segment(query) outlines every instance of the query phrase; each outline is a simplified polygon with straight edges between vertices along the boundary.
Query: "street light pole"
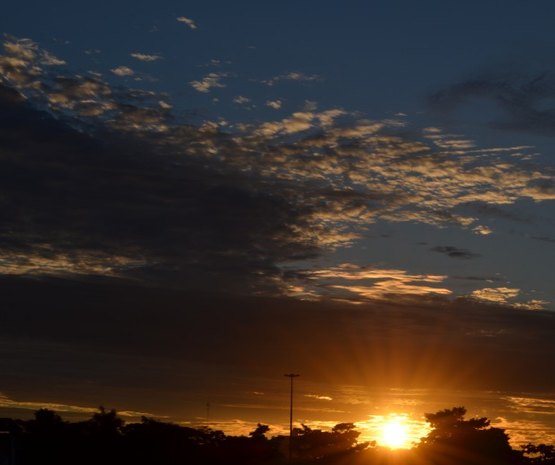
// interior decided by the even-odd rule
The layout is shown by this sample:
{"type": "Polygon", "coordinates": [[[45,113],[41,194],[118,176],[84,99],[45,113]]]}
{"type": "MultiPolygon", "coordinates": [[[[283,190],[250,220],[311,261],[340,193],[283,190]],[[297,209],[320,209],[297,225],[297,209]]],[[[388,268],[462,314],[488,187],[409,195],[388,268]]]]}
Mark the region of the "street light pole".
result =
{"type": "Polygon", "coordinates": [[[293,420],[293,381],[295,377],[299,377],[301,375],[297,374],[292,373],[283,375],[290,378],[290,424],[289,447],[289,461],[291,464],[292,458],[292,442],[293,420]]]}

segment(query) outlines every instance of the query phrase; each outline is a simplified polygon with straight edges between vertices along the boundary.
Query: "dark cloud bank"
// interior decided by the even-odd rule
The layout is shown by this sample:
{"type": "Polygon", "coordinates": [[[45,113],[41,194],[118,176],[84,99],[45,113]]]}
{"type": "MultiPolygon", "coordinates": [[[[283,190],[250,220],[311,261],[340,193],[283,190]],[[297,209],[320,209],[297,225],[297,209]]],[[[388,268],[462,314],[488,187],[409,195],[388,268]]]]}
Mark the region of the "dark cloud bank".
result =
{"type": "MultiPolygon", "coordinates": [[[[271,280],[280,274],[275,264],[280,261],[311,257],[318,251],[318,246],[302,236],[310,209],[295,202],[293,194],[281,186],[261,185],[257,180],[233,170],[222,171],[216,162],[179,157],[163,150],[154,140],[122,134],[99,127],[85,133],[72,128],[62,120],[32,108],[14,90],[0,86],[0,182],[2,186],[0,233],[0,247],[11,258],[12,273],[41,268],[56,275],[56,266],[81,274],[115,274],[129,278],[142,278],[197,289],[229,289],[241,285],[244,291],[249,291],[255,280],[258,287],[272,287],[271,280]]],[[[191,138],[199,135],[192,129],[191,138]]]]}
{"type": "MultiPolygon", "coordinates": [[[[0,325],[1,370],[3,374],[3,388],[9,395],[34,396],[39,385],[42,396],[66,394],[75,401],[112,389],[130,389],[188,390],[194,385],[215,383],[217,378],[245,373],[252,377],[275,378],[293,366],[311,381],[376,386],[466,388],[544,391],[553,390],[555,316],[549,312],[531,312],[464,301],[421,301],[410,304],[372,303],[355,306],[338,302],[305,302],[288,298],[235,296],[223,294],[190,292],[133,285],[111,280],[83,282],[51,279],[3,278],[0,283],[3,300],[2,321],[0,325]],[[210,368],[212,375],[201,374],[210,368]]],[[[150,398],[149,409],[157,402],[150,398]]]]}
{"type": "Polygon", "coordinates": [[[502,118],[490,122],[491,127],[505,130],[526,132],[551,137],[555,136],[555,110],[551,107],[552,100],[555,96],[555,73],[551,70],[535,73],[507,71],[506,72],[484,73],[454,84],[431,95],[429,101],[433,108],[446,112],[451,112],[472,99],[489,99],[497,104],[502,113],[502,118]]]}
{"type": "Polygon", "coordinates": [[[472,252],[466,249],[459,248],[454,246],[437,246],[430,249],[432,251],[444,254],[451,258],[466,259],[470,259],[480,257],[480,255],[472,252]]]}

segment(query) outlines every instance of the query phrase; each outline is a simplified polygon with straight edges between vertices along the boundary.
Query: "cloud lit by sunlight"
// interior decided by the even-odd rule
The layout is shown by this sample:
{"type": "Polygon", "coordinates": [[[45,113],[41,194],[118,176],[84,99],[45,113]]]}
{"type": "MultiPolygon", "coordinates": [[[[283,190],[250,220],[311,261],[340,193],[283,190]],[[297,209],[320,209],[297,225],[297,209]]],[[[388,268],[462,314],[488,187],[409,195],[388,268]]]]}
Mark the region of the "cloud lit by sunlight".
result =
{"type": "MultiPolygon", "coordinates": [[[[186,176],[197,163],[206,168],[205,179],[237,179],[241,186],[231,186],[253,201],[245,206],[241,196],[225,196],[228,201],[236,199],[238,205],[224,209],[247,208],[253,237],[234,243],[233,257],[261,257],[249,265],[261,286],[272,284],[281,294],[303,299],[330,297],[355,302],[398,297],[445,298],[458,295],[444,274],[387,266],[350,269],[336,265],[324,269],[298,270],[292,280],[283,278],[283,264],[350,248],[364,237],[364,231],[370,224],[412,222],[442,228],[450,225],[484,237],[493,231],[466,207],[475,201],[490,205],[510,205],[527,198],[539,202],[550,200],[553,173],[529,163],[529,146],[482,147],[464,136],[449,133],[438,127],[414,127],[410,132],[400,132],[410,121],[397,119],[370,120],[338,106],[319,111],[306,108],[272,119],[225,125],[225,132],[220,120],[206,120],[198,127],[176,119],[169,96],[146,90],[117,88],[99,74],[79,75],[66,70],[63,77],[50,69],[65,63],[29,39],[8,38],[4,41],[4,54],[0,56],[0,75],[29,102],[43,107],[75,127],[90,127],[140,137],[146,158],[136,158],[140,163],[150,163],[149,157],[169,163],[169,154],[175,157],[174,173],[182,178],[173,193],[165,191],[164,172],[159,172],[160,185],[149,187],[159,191],[160,206],[176,205],[167,213],[168,233],[189,229],[193,237],[205,237],[203,215],[219,191],[200,188],[188,193],[180,192],[191,184],[186,176]],[[183,210],[199,210],[198,222],[181,225],[183,210]],[[272,211],[270,219],[256,212],[257,207],[262,212],[272,211]],[[255,217],[261,224],[260,230],[252,225],[255,217]],[[252,249],[253,244],[265,252],[261,255],[252,249]]],[[[129,267],[132,273],[155,266],[182,269],[206,259],[179,245],[185,236],[166,237],[163,243],[183,251],[183,258],[170,249],[167,257],[151,253],[156,248],[136,237],[129,246],[119,243],[120,256],[134,255],[138,244],[145,257],[140,266],[129,267]]],[[[135,184],[127,185],[107,176],[104,190],[113,200],[110,205],[122,205],[125,215],[138,210],[135,205],[144,205],[142,178],[134,178],[135,184]]],[[[67,265],[58,259],[56,264],[71,270],[92,267],[71,265],[76,261],[88,264],[95,257],[94,270],[122,269],[108,254],[84,248],[58,252],[59,256],[78,256],[67,265]]],[[[227,88],[224,78],[240,78],[220,70],[188,82],[200,95],[227,88]]],[[[12,273],[28,273],[21,263],[34,262],[33,249],[22,251],[0,250],[1,264],[12,273]]],[[[505,303],[514,297],[515,288],[469,290],[475,300],[505,303]]],[[[267,84],[283,81],[317,81],[318,76],[293,72],[278,75],[267,84]]],[[[130,77],[135,72],[125,65],[110,69],[115,76],[130,77]]],[[[58,250],[78,242],[73,236],[62,245],[43,238],[46,245],[58,250]]],[[[141,61],[156,61],[162,56],[135,52],[130,56],[141,61]]],[[[227,228],[242,229],[241,214],[229,217],[227,228]]],[[[523,304],[529,309],[541,309],[545,301],[538,299],[523,304]]],[[[237,93],[235,103],[263,104],[237,93]]],[[[270,108],[279,109],[283,99],[264,100],[270,108]]],[[[193,29],[197,24],[189,18],[180,16],[178,20],[193,29]]],[[[64,234],[72,234],[74,224],[63,224],[64,234]]],[[[111,242],[101,234],[94,244],[111,242]]],[[[230,257],[228,250],[209,257],[230,257]]],[[[82,200],[76,187],[75,203],[82,200]]]]}
{"type": "MultiPolygon", "coordinates": [[[[5,409],[13,409],[30,410],[35,411],[39,409],[48,409],[62,413],[85,414],[89,415],[98,412],[98,408],[80,406],[60,403],[35,401],[20,401],[12,399],[0,392],[0,408],[5,409]]],[[[128,410],[117,410],[118,415],[127,419],[136,420],[143,416],[148,416],[153,417],[152,413],[128,410]]],[[[168,418],[164,416],[157,416],[161,418],[168,418]]]]}
{"type": "Polygon", "coordinates": [[[383,269],[372,267],[362,267],[349,263],[344,263],[332,268],[299,272],[297,276],[306,295],[322,295],[325,291],[334,290],[345,291],[345,298],[372,299],[384,299],[391,295],[421,296],[438,295],[451,295],[452,291],[444,287],[435,287],[427,284],[439,285],[444,282],[447,276],[435,275],[420,275],[410,274],[406,271],[394,269],[383,269]],[[359,283],[354,286],[353,281],[359,283]]]}

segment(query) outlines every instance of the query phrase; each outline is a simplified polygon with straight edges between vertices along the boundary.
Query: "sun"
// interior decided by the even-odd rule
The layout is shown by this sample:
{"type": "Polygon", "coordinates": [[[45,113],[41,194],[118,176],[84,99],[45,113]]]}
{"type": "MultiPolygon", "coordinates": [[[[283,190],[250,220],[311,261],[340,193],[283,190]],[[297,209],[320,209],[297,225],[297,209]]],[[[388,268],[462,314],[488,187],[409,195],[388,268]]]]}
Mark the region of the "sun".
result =
{"type": "Polygon", "coordinates": [[[395,416],[387,419],[383,424],[381,428],[381,437],[379,441],[382,445],[394,449],[409,447],[409,442],[408,425],[406,424],[405,417],[401,416],[395,416]]]}

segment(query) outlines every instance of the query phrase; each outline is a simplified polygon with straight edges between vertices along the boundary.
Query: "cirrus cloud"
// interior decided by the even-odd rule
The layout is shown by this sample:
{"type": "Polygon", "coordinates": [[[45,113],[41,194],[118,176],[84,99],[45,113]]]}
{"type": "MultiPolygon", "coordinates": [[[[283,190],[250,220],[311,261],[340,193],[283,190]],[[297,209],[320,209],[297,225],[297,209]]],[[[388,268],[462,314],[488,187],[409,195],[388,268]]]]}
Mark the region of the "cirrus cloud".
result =
{"type": "Polygon", "coordinates": [[[147,62],[152,62],[157,61],[162,59],[162,55],[153,54],[149,54],[137,52],[132,52],[134,53],[130,53],[130,56],[140,61],[147,62]]]}
{"type": "Polygon", "coordinates": [[[184,24],[193,30],[197,29],[197,27],[198,27],[196,23],[193,19],[183,16],[181,16],[176,18],[177,21],[184,24]]]}

